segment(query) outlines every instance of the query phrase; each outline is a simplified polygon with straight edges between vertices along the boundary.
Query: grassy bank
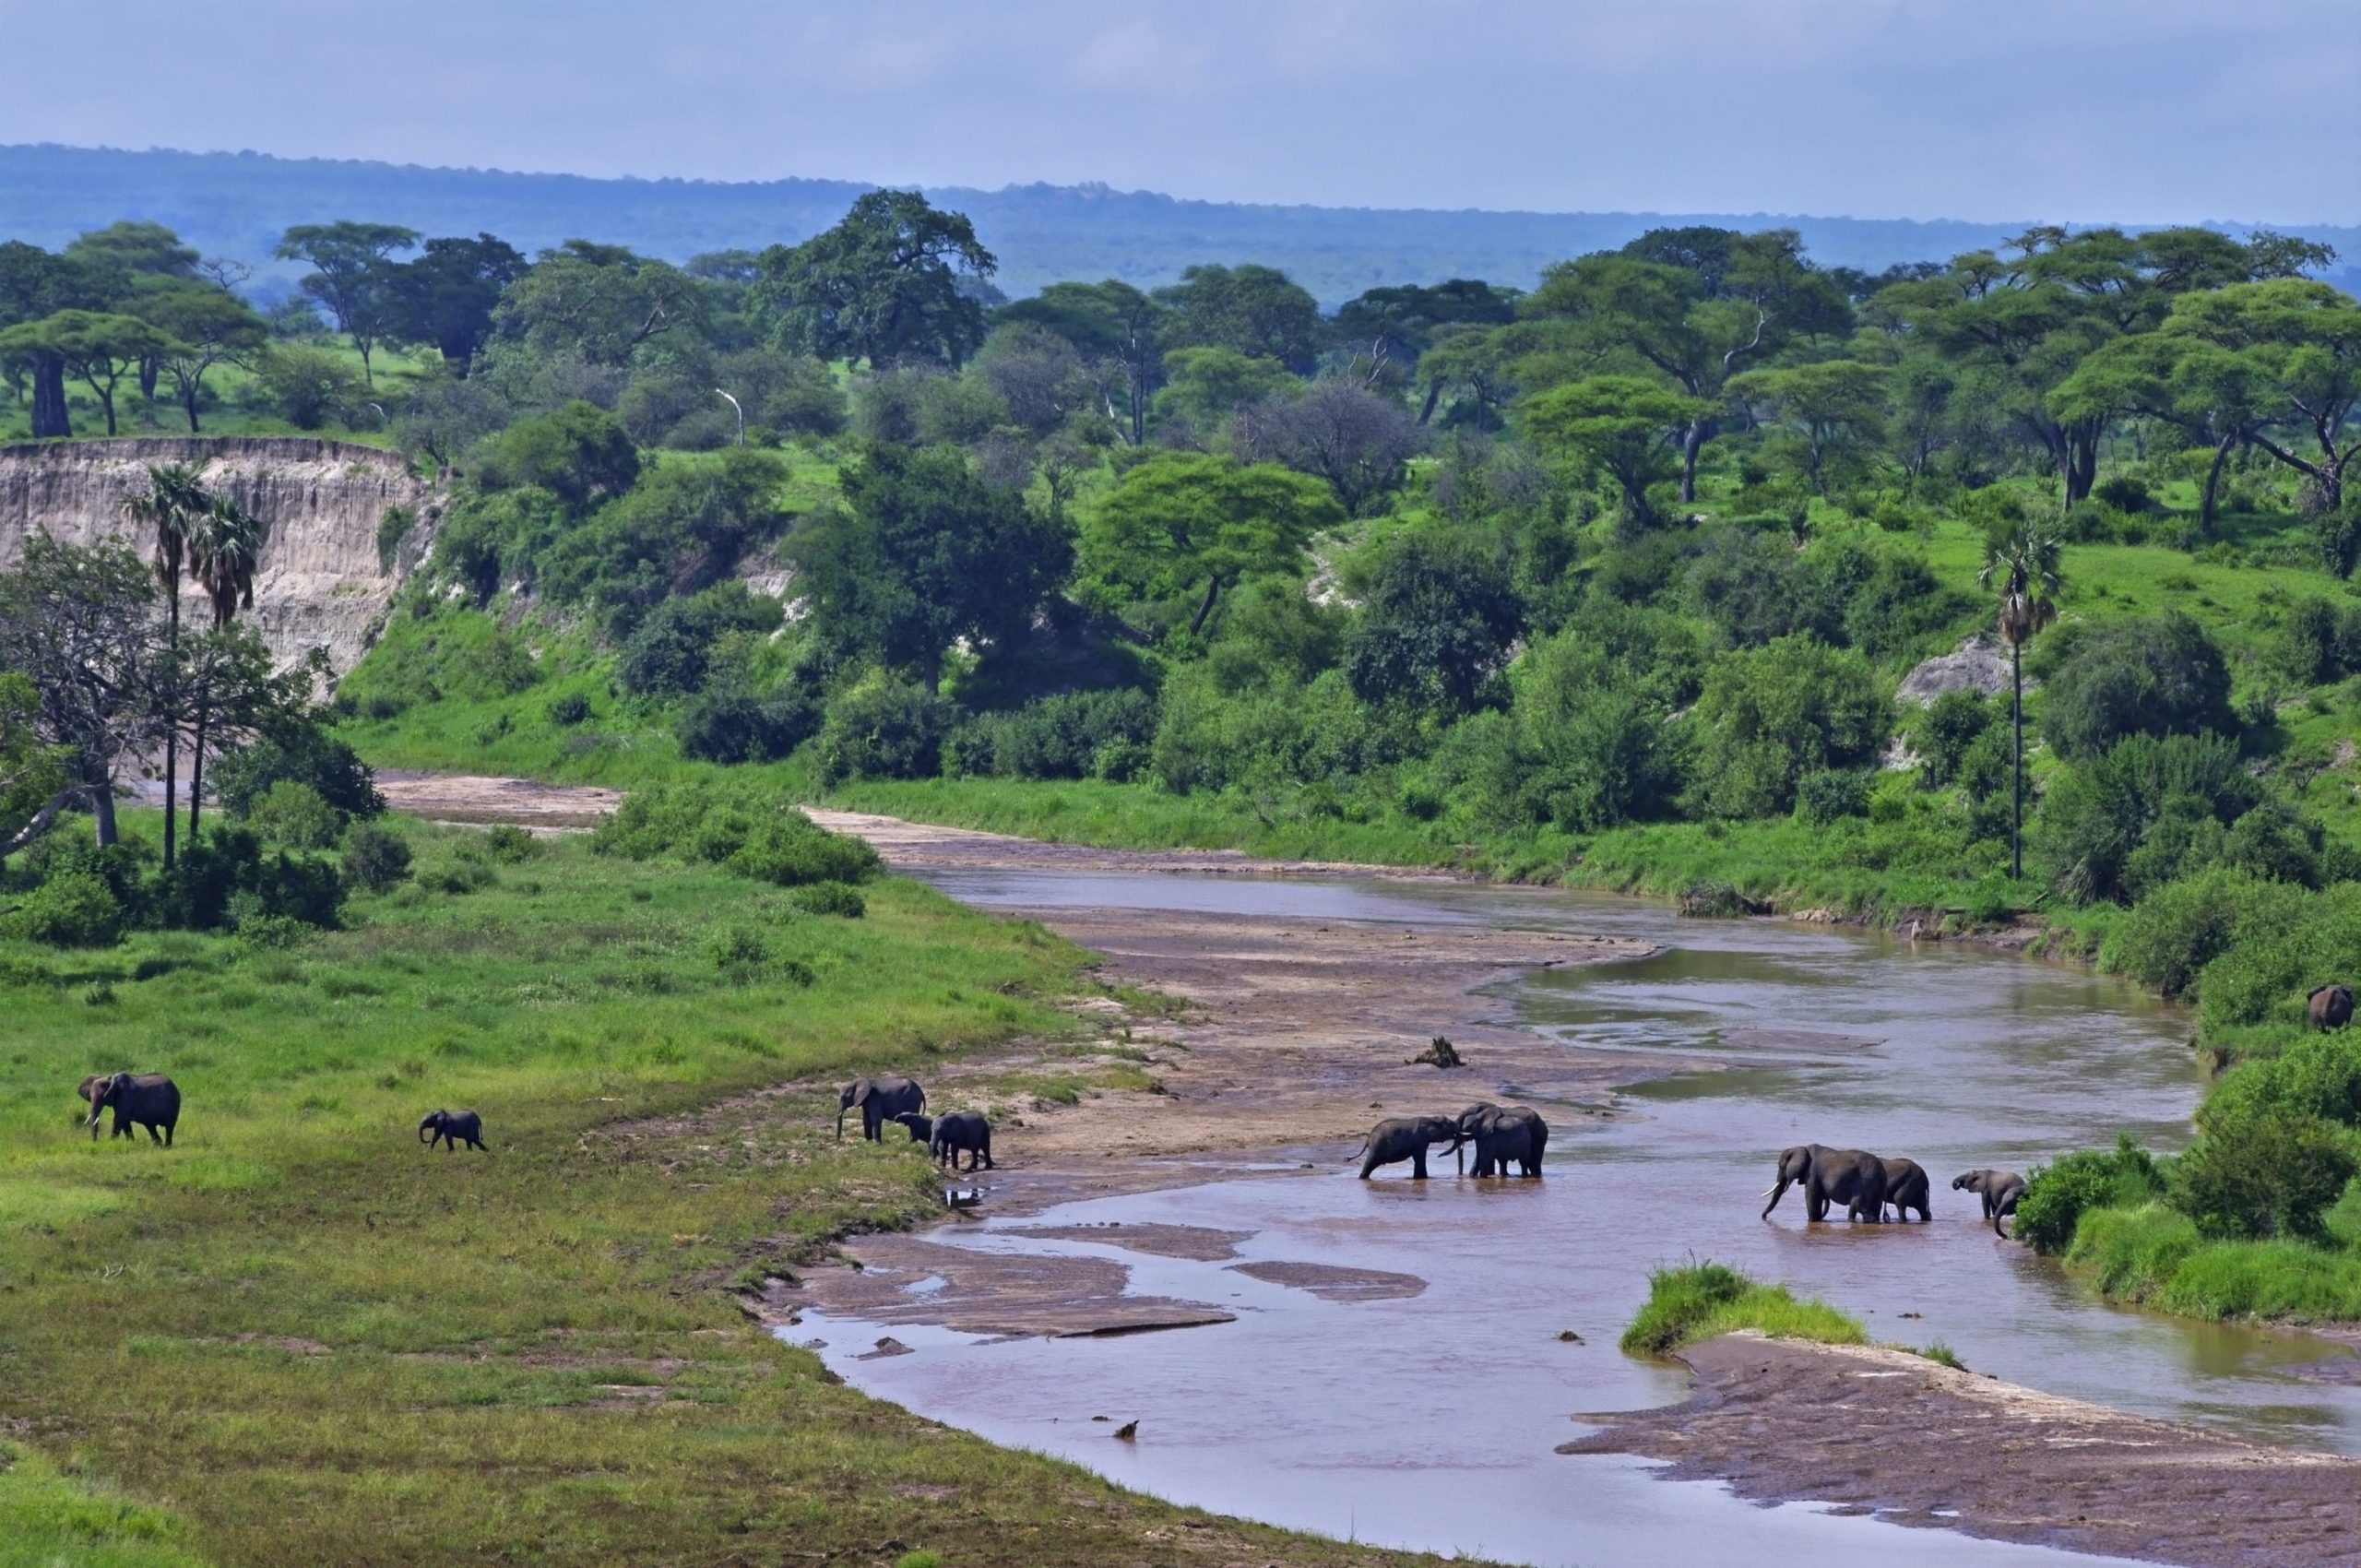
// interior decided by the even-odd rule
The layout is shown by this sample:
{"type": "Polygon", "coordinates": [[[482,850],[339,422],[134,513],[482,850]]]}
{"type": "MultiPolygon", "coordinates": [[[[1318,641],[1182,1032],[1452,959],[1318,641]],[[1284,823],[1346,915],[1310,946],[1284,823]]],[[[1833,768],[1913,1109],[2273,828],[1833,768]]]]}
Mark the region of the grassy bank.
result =
{"type": "Polygon", "coordinates": [[[348,928],[288,949],[186,934],[140,935],[104,952],[0,949],[0,995],[13,1024],[0,1074],[0,1408],[27,1446],[0,1451],[0,1563],[404,1563],[445,1560],[591,1564],[879,1561],[935,1550],[944,1562],[1072,1565],[1129,1560],[1408,1561],[1193,1515],[1121,1492],[1072,1467],[995,1448],[861,1396],[743,1318],[731,1289],[801,1266],[845,1231],[904,1225],[931,1212],[930,1173],[910,1146],[833,1142],[834,1082],[870,1067],[914,1070],[1020,1035],[1068,1042],[1075,1082],[1099,1071],[1061,999],[1089,987],[1083,955],[1032,925],[985,918],[907,882],[872,885],[861,920],[799,914],[783,893],[707,868],[599,859],[577,838],[492,863],[478,835],[413,827],[418,880],[353,905],[348,928]],[[176,1147],[89,1140],[68,1122],[81,1075],[115,1066],[171,1072],[185,1099],[176,1147]],[[490,1155],[427,1153],[411,1134],[424,1110],[464,1104],[483,1111],[490,1155]]]}
{"type": "Polygon", "coordinates": [[[1798,1300],[1784,1286],[1760,1284],[1723,1265],[1709,1262],[1676,1267],[1660,1267],[1651,1272],[1649,1298],[1622,1334],[1619,1344],[1627,1353],[1659,1357],[1671,1355],[1685,1346],[1732,1332],[1752,1330],[1773,1336],[1834,1344],[1862,1344],[1868,1341],[1861,1324],[1816,1299],[1798,1300]]]}

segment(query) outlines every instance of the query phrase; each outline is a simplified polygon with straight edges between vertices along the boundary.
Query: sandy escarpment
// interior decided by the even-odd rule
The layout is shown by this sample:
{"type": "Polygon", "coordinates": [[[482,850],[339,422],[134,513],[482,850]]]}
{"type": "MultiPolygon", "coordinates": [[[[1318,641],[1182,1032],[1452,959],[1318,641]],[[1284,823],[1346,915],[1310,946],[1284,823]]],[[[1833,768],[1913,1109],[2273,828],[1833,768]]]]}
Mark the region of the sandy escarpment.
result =
{"type": "MultiPolygon", "coordinates": [[[[397,588],[423,556],[444,500],[438,488],[411,475],[398,453],[315,437],[192,437],[25,444],[0,446],[0,568],[15,565],[30,533],[44,529],[60,540],[86,546],[127,531],[119,513],[124,501],[146,486],[148,467],[179,462],[198,466],[207,488],[228,495],[267,525],[252,622],[277,657],[290,660],[314,646],[325,647],[338,672],[352,667],[383,621],[397,588]],[[377,530],[387,510],[407,506],[417,519],[389,563],[380,559],[377,530]]],[[[132,540],[144,554],[149,541],[132,540]]]]}

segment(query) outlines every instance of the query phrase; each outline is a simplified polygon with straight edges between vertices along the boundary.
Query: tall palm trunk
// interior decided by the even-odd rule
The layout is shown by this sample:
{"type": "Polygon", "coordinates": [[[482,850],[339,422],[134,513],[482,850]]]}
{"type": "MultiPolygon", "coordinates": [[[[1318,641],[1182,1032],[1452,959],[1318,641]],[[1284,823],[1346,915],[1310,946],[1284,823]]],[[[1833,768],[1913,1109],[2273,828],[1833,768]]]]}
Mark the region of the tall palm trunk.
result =
{"type": "Polygon", "coordinates": [[[208,717],[209,683],[201,683],[199,688],[189,802],[189,840],[192,846],[197,842],[202,793],[202,782],[208,717]]]}
{"type": "Polygon", "coordinates": [[[2022,880],[2023,749],[2021,644],[2011,640],[2012,721],[2012,792],[2011,880],[2022,880]]]}
{"type": "MultiPolygon", "coordinates": [[[[174,868],[176,845],[176,804],[177,712],[168,711],[166,720],[164,770],[163,869],[168,873],[174,868]]],[[[169,596],[169,640],[175,689],[179,671],[177,659],[180,638],[179,598],[176,582],[169,596]]],[[[167,707],[176,709],[176,699],[167,707]]],[[[177,699],[176,688],[172,695],[177,699]]]]}

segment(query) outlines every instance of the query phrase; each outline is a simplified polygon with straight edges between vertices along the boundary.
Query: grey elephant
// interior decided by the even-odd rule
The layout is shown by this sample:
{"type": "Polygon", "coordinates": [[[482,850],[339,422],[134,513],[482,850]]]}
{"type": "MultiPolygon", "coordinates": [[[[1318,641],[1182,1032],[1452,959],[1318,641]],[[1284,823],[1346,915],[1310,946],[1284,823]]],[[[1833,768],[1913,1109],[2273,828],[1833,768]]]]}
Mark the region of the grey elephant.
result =
{"type": "Polygon", "coordinates": [[[911,1142],[931,1145],[933,1134],[934,1121],[921,1112],[905,1111],[890,1119],[894,1122],[905,1127],[911,1142]]]}
{"type": "Polygon", "coordinates": [[[1881,1205],[1892,1207],[1897,1221],[1907,1221],[1909,1210],[1916,1209],[1922,1222],[1930,1222],[1930,1181],[1925,1170],[1915,1161],[1905,1158],[1888,1158],[1878,1161],[1882,1169],[1881,1205]]]}
{"type": "Polygon", "coordinates": [[[858,1107],[861,1114],[864,1138],[869,1141],[880,1141],[884,1123],[905,1112],[922,1111],[926,1101],[923,1088],[911,1079],[895,1076],[862,1076],[841,1089],[836,1136],[841,1140],[845,1111],[858,1107]]]}
{"type": "Polygon", "coordinates": [[[1952,1190],[1975,1192],[1980,1196],[1983,1218],[1990,1223],[1996,1234],[2006,1238],[2007,1232],[2001,1228],[2001,1220],[2014,1214],[2026,1187],[2025,1180],[2016,1172],[1986,1168],[1980,1168],[1954,1177],[1952,1190]]]}
{"type": "MultiPolygon", "coordinates": [[[[93,1120],[98,1088],[113,1075],[94,1074],[86,1076],[77,1087],[77,1095],[85,1107],[74,1116],[74,1125],[80,1126],[93,1120]]],[[[109,1137],[132,1136],[131,1127],[118,1111],[113,1121],[109,1137]]],[[[96,1141],[97,1132],[92,1127],[92,1141],[96,1141]]]]}
{"type": "Polygon", "coordinates": [[[1454,1123],[1460,1137],[1476,1145],[1475,1176],[1510,1175],[1513,1164],[1526,1177],[1539,1177],[1548,1130],[1539,1113],[1524,1107],[1501,1108],[1481,1103],[1462,1112],[1454,1123]]]}
{"type": "Polygon", "coordinates": [[[955,1173],[961,1169],[957,1158],[962,1152],[968,1154],[967,1170],[996,1168],[991,1150],[991,1129],[984,1114],[975,1111],[955,1111],[934,1119],[929,1147],[938,1165],[947,1164],[955,1173]]]}
{"type": "Polygon", "coordinates": [[[444,1143],[448,1150],[455,1151],[461,1142],[481,1152],[488,1152],[481,1141],[481,1123],[480,1115],[472,1110],[453,1111],[438,1110],[427,1114],[418,1125],[419,1138],[431,1149],[439,1142],[444,1143]]]}
{"type": "Polygon", "coordinates": [[[1791,1184],[1803,1185],[1809,1222],[1824,1221],[1832,1204],[1845,1204],[1849,1217],[1865,1217],[1873,1223],[1880,1218],[1884,1198],[1882,1162],[1866,1151],[1813,1145],[1789,1147],[1779,1156],[1776,1182],[1763,1194],[1769,1199],[1761,1216],[1766,1219],[1791,1184]]]}
{"type": "Polygon", "coordinates": [[[1358,1153],[1363,1157],[1358,1179],[1367,1180],[1378,1167],[1407,1159],[1413,1163],[1413,1179],[1428,1179],[1427,1156],[1430,1145],[1448,1141],[1455,1153],[1465,1141],[1453,1118],[1430,1115],[1383,1120],[1371,1130],[1358,1153]]]}
{"type": "Polygon", "coordinates": [[[2307,996],[2307,1014],[2311,1026],[2318,1030],[2342,1029],[2352,1020],[2355,1009],[2354,994],[2350,987],[2342,983],[2331,983],[2315,989],[2307,996]]]}
{"type": "Polygon", "coordinates": [[[95,1142],[101,1111],[113,1110],[114,1132],[128,1136],[132,1127],[145,1127],[153,1142],[171,1146],[181,1106],[180,1091],[170,1077],[160,1074],[116,1073],[101,1079],[89,1089],[90,1109],[87,1124],[95,1142]]]}

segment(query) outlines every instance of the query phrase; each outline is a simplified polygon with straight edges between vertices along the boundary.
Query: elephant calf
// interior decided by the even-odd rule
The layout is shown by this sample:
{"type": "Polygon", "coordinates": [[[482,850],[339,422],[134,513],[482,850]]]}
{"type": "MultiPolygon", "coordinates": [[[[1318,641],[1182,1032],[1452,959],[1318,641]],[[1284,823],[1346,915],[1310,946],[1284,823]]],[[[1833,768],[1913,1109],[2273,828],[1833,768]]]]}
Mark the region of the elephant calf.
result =
{"type": "Polygon", "coordinates": [[[2000,1224],[2002,1218],[2012,1217],[2026,1188],[2025,1180],[2016,1172],[1985,1168],[1963,1173],[1954,1179],[1952,1189],[1975,1192],[1980,1196],[1983,1218],[1990,1223],[1997,1236],[2007,1236],[2000,1224]]]}
{"type": "Polygon", "coordinates": [[[955,1111],[935,1119],[929,1147],[939,1166],[947,1163],[955,1173],[961,1169],[957,1158],[964,1150],[968,1156],[967,1170],[996,1168],[991,1150],[991,1129],[984,1114],[975,1111],[955,1111]]]}
{"type": "Polygon", "coordinates": [[[458,1111],[438,1110],[427,1114],[419,1124],[418,1132],[421,1140],[431,1149],[439,1142],[445,1143],[448,1151],[455,1151],[461,1142],[481,1152],[488,1152],[481,1141],[481,1124],[480,1115],[472,1110],[458,1111]]]}
{"type": "Polygon", "coordinates": [[[1428,1179],[1427,1157],[1430,1145],[1449,1141],[1454,1153],[1465,1141],[1455,1120],[1442,1115],[1388,1119],[1378,1123],[1369,1134],[1359,1153],[1363,1156],[1358,1178],[1366,1181],[1378,1167],[1408,1159],[1413,1163],[1413,1180],[1428,1179]]]}
{"type": "Polygon", "coordinates": [[[1922,1222],[1930,1222],[1930,1181],[1925,1170],[1916,1162],[1905,1158],[1880,1159],[1881,1169],[1882,1204],[1893,1207],[1897,1222],[1906,1220],[1910,1210],[1916,1208],[1922,1222]]]}
{"type": "Polygon", "coordinates": [[[934,1123],[932,1119],[919,1112],[905,1111],[892,1118],[894,1122],[906,1127],[910,1142],[931,1145],[934,1123]]]}
{"type": "Polygon", "coordinates": [[[170,1146],[172,1142],[181,1103],[180,1093],[172,1080],[164,1075],[119,1073],[84,1083],[83,1092],[90,1106],[87,1123],[94,1142],[101,1111],[113,1111],[113,1133],[129,1137],[133,1127],[145,1127],[153,1142],[170,1146]]]}

